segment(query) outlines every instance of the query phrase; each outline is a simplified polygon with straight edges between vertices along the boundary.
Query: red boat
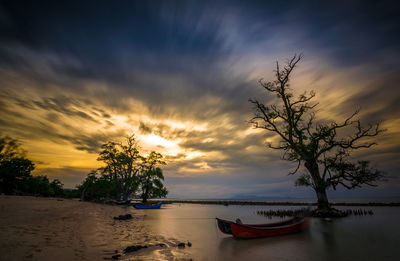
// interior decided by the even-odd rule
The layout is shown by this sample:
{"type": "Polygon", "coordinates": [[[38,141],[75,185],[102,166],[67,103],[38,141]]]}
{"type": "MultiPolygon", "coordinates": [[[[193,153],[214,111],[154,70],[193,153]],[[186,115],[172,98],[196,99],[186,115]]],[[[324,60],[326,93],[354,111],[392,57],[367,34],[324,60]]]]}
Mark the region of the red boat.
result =
{"type": "Polygon", "coordinates": [[[232,235],[237,238],[259,238],[279,235],[295,233],[301,231],[309,226],[310,216],[309,215],[302,217],[296,217],[283,221],[274,223],[262,224],[241,224],[240,219],[239,222],[234,222],[217,218],[218,229],[219,228],[221,232],[232,235]]]}

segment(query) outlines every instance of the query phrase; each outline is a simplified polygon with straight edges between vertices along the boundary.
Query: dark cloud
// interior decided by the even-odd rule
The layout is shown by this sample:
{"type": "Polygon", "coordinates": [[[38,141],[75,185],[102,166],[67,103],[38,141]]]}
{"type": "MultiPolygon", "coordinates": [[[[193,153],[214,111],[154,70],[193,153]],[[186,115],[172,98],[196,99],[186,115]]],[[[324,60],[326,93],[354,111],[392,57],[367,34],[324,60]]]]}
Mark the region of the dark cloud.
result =
{"type": "Polygon", "coordinates": [[[369,83],[365,84],[360,92],[354,95],[347,100],[339,107],[335,109],[341,112],[351,111],[357,108],[360,108],[363,115],[363,120],[370,123],[395,120],[399,117],[400,109],[400,71],[399,67],[394,67],[379,75],[379,77],[375,77],[369,83]],[[377,108],[372,110],[371,108],[377,108]],[[367,111],[364,114],[363,111],[367,111]]]}
{"type": "MultiPolygon", "coordinates": [[[[278,194],[280,189],[291,196],[292,177],[283,176],[292,166],[279,160],[279,152],[266,150],[264,141],[272,135],[264,132],[248,133],[251,105],[246,101],[250,97],[258,97],[266,103],[275,98],[266,95],[257,85],[257,79],[263,76],[270,80],[274,60],[288,57],[296,52],[305,51],[305,62],[318,60],[331,66],[330,71],[316,72],[312,77],[318,81],[347,69],[361,68],[366,70],[353,77],[367,86],[334,109],[336,114],[346,114],[359,106],[367,109],[361,120],[368,122],[383,121],[387,124],[397,119],[399,109],[398,75],[400,36],[399,6],[393,1],[289,1],[281,2],[259,1],[162,1],[155,2],[123,1],[117,5],[108,1],[85,2],[71,1],[61,3],[52,1],[2,1],[0,5],[0,131],[33,140],[46,140],[59,144],[71,145],[78,150],[96,154],[103,142],[123,137],[132,125],[143,135],[153,134],[175,142],[183,152],[166,156],[171,163],[166,168],[168,174],[174,177],[166,180],[174,185],[218,184],[225,192],[245,187],[240,193],[248,195],[263,195],[263,188],[278,194]],[[208,168],[203,174],[204,178],[189,180],[190,172],[201,167],[208,168]],[[184,127],[176,126],[166,120],[188,123],[184,127]],[[229,170],[235,178],[226,178],[222,169],[229,170]],[[189,158],[192,152],[204,153],[204,156],[189,158]],[[258,183],[267,184],[261,188],[256,187],[258,183]],[[185,176],[181,184],[178,175],[185,176]],[[266,63],[266,72],[260,73],[266,63]]],[[[67,168],[46,170],[62,177],[83,178],[81,170],[67,168]]],[[[391,172],[398,145],[379,148],[378,157],[391,159],[391,172]]],[[[398,134],[395,130],[393,135],[382,139],[386,144],[398,134]]],[[[168,146],[157,144],[159,150],[168,146]]]]}
{"type": "Polygon", "coordinates": [[[142,122],[140,122],[139,129],[140,132],[144,134],[147,134],[152,133],[152,129],[150,127],[146,125],[142,122]]]}

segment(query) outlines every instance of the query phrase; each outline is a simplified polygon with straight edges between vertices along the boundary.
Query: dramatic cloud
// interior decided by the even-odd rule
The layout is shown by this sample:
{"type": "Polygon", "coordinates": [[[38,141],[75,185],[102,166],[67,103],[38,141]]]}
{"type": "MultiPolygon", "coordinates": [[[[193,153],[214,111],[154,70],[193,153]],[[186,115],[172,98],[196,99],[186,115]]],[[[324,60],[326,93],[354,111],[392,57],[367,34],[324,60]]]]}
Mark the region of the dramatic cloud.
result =
{"type": "MultiPolygon", "coordinates": [[[[163,1],[155,2],[131,1],[112,3],[108,1],[59,3],[54,1],[34,2],[3,1],[0,8],[0,133],[20,139],[37,165],[36,173],[60,179],[68,188],[79,184],[90,170],[101,166],[96,160],[101,144],[110,140],[121,140],[127,134],[136,133],[144,151],[156,150],[164,154],[169,165],[165,166],[166,181],[171,197],[286,197],[313,196],[309,189],[293,188],[294,176],[285,175],[295,166],[280,160],[281,152],[268,150],[264,143],[279,140],[273,134],[252,129],[248,122],[252,115],[252,108],[247,99],[255,96],[267,103],[273,102],[275,97],[267,96],[257,84],[258,79],[273,80],[273,71],[276,59],[282,62],[296,53],[304,52],[305,57],[293,76],[292,89],[297,94],[311,90],[316,90],[319,105],[317,115],[322,120],[339,120],[361,107],[360,117],[365,124],[379,122],[388,130],[378,138],[379,145],[370,150],[357,153],[354,157],[368,159],[394,177],[398,176],[400,143],[399,97],[400,24],[397,5],[390,1],[371,2],[361,1],[335,1],[330,3],[287,1],[283,3],[251,1],[163,1]]],[[[351,192],[340,192],[345,196],[399,196],[399,180],[394,178],[390,184],[384,184],[374,190],[367,189],[351,192]]]]}

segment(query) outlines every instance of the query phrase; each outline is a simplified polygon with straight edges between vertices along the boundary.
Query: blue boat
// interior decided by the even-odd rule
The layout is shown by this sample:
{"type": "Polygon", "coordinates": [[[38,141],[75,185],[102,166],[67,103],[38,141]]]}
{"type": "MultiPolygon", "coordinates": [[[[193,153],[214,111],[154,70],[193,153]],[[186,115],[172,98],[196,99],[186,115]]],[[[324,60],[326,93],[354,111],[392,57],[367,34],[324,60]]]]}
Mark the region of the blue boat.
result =
{"type": "Polygon", "coordinates": [[[137,209],[158,209],[162,206],[163,202],[160,202],[160,203],[153,205],[143,205],[137,204],[133,206],[137,209]]]}

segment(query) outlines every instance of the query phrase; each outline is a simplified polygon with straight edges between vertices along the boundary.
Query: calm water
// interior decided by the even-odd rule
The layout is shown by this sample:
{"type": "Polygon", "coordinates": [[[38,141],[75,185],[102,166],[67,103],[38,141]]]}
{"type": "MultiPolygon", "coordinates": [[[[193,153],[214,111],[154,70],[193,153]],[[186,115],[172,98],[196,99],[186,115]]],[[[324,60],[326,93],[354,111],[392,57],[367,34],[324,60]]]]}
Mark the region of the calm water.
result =
{"type": "MultiPolygon", "coordinates": [[[[138,210],[146,215],[146,225],[150,231],[168,238],[175,238],[184,242],[189,241],[194,245],[184,250],[196,260],[314,260],[400,260],[400,226],[398,222],[400,215],[400,207],[366,207],[365,210],[373,210],[375,214],[371,216],[352,216],[327,222],[319,219],[312,219],[310,228],[302,233],[269,238],[248,240],[238,240],[219,232],[216,226],[215,217],[219,217],[233,220],[239,217],[244,222],[268,223],[279,218],[269,219],[256,214],[256,210],[287,209],[296,209],[300,207],[258,206],[231,206],[187,204],[169,204],[158,210],[138,210]]],[[[347,209],[345,206],[339,209],[347,209]]]]}
{"type": "MultiPolygon", "coordinates": [[[[176,199],[182,201],[193,201],[191,200],[198,201],[235,201],[264,202],[283,202],[306,203],[314,203],[318,200],[315,198],[258,198],[254,199],[253,197],[249,199],[176,199]]],[[[372,202],[383,203],[387,203],[400,202],[400,197],[393,197],[371,198],[356,198],[329,198],[330,203],[367,203],[372,202]]],[[[172,198],[162,199],[166,202],[176,200],[172,198]]]]}

